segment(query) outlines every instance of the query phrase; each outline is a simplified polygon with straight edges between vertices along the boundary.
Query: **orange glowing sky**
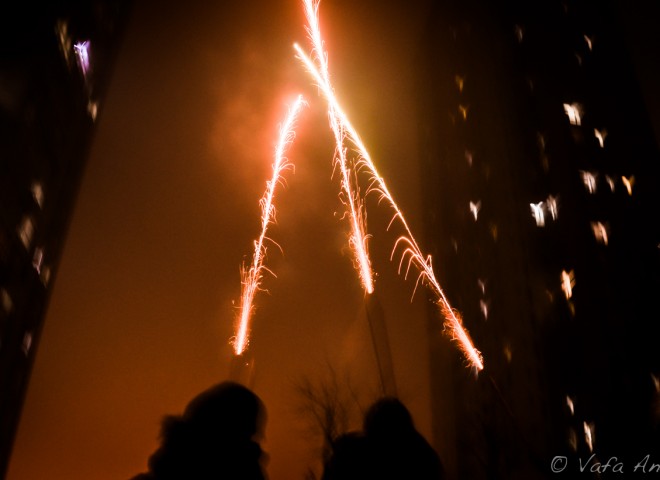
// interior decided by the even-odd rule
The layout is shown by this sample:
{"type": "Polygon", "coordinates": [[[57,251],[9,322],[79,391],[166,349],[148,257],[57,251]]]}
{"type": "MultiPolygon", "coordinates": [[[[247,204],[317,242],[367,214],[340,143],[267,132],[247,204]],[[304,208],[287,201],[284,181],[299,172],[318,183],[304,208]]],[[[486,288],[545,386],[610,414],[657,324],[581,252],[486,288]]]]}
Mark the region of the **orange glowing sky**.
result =
{"type": "MultiPolygon", "coordinates": [[[[295,0],[264,2],[252,1],[226,7],[225,2],[137,2],[116,66],[76,208],[45,325],[7,480],[121,479],[145,470],[147,457],[156,448],[160,417],[179,412],[196,393],[227,376],[236,307],[240,296],[240,264],[249,259],[260,224],[258,203],[270,173],[279,120],[296,94],[303,93],[311,105],[302,112],[295,141],[287,156],[296,167],[276,196],[277,222],[268,232],[284,251],[270,247],[266,261],[278,278],[266,277],[263,284],[269,293],[257,295],[251,342],[256,368],[254,388],[267,405],[269,416],[264,447],[269,455],[268,474],[272,480],[300,478],[313,463],[318,442],[307,433],[293,385],[303,377],[321,378],[327,363],[346,373],[365,406],[376,390],[377,380],[365,322],[363,293],[346,244],[348,229],[342,215],[337,174],[332,178],[333,139],[328,126],[325,102],[295,57],[292,42],[307,46],[302,5],[295,0]]],[[[415,213],[419,206],[412,58],[428,2],[407,2],[404,17],[399,8],[372,1],[327,0],[321,3],[321,18],[337,93],[410,223],[415,232],[424,232],[415,213]]],[[[394,367],[401,397],[408,403],[422,433],[430,435],[426,304],[423,293],[410,302],[414,281],[404,282],[388,258],[398,232],[384,232],[392,212],[370,209],[368,217],[376,282],[390,334],[394,367]]]]}

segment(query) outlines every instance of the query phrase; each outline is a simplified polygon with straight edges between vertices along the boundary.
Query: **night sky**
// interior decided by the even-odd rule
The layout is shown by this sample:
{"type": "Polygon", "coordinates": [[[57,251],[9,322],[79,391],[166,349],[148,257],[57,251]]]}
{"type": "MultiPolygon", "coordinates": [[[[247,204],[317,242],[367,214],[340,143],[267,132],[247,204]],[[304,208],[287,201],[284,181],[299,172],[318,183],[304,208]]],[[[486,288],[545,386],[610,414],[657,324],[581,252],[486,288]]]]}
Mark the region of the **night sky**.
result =
{"type": "MultiPolygon", "coordinates": [[[[301,2],[236,2],[240,7],[225,6],[225,2],[137,2],[115,67],[62,258],[15,445],[8,479],[119,479],[145,470],[147,458],[156,447],[161,416],[180,412],[195,393],[229,376],[230,344],[240,291],[239,265],[251,260],[254,239],[259,234],[259,202],[270,176],[278,125],[295,96],[302,92],[309,104],[300,116],[296,139],[287,156],[296,167],[276,193],[277,222],[268,233],[281,247],[269,246],[266,264],[278,277],[265,276],[265,291],[257,295],[250,350],[255,362],[254,389],[268,407],[268,424],[263,445],[270,458],[267,468],[270,479],[299,478],[315,464],[319,439],[312,436],[295,387],[302,379],[324,381],[331,365],[343,386],[355,391],[355,417],[379,392],[373,352],[366,324],[364,296],[347,245],[348,230],[339,198],[339,179],[332,166],[333,145],[323,99],[293,52],[294,41],[309,51],[301,2]]],[[[330,67],[339,97],[414,230],[420,233],[416,126],[414,105],[412,59],[427,7],[424,2],[407,2],[405,17],[399,7],[373,2],[326,1],[321,5],[321,22],[330,56],[330,67]]],[[[398,391],[411,410],[420,430],[430,439],[426,298],[420,293],[410,303],[415,278],[404,281],[388,258],[398,231],[385,232],[392,212],[369,199],[369,224],[377,290],[388,327],[398,391]]]]}
{"type": "MultiPolygon", "coordinates": [[[[281,248],[269,243],[265,265],[277,275],[264,277],[265,292],[257,293],[249,353],[255,359],[252,386],[269,410],[263,446],[269,457],[266,471],[272,480],[302,478],[309,467],[317,470],[320,439],[310,430],[296,386],[305,380],[321,383],[337,379],[352,411],[349,427],[356,427],[360,413],[379,393],[377,369],[366,317],[364,297],[347,243],[348,225],[339,196],[339,176],[332,164],[334,146],[323,98],[293,51],[294,41],[309,52],[302,1],[170,2],[136,1],[97,124],[97,131],[60,264],[18,432],[7,480],[123,479],[145,470],[147,459],[158,445],[159,423],[163,415],[180,413],[192,396],[229,376],[233,327],[240,298],[240,264],[249,263],[260,226],[259,201],[270,177],[278,126],[297,94],[303,93],[309,105],[302,111],[288,158],[295,165],[276,192],[277,221],[268,234],[281,248]]],[[[428,231],[422,221],[420,129],[419,52],[432,1],[322,0],[320,13],[336,93],[421,245],[428,231]]],[[[367,200],[370,251],[376,276],[376,296],[384,314],[398,393],[411,410],[417,426],[444,458],[451,456],[452,421],[443,422],[443,398],[434,398],[432,427],[429,334],[441,336],[440,318],[432,316],[424,288],[412,300],[416,271],[406,280],[397,273],[398,256],[391,263],[390,252],[401,230],[385,230],[393,212],[370,196],[367,200]]],[[[621,16],[652,125],[659,138],[657,32],[648,27],[654,8],[637,5],[621,16]]],[[[458,355],[447,342],[447,359],[458,355]]]]}

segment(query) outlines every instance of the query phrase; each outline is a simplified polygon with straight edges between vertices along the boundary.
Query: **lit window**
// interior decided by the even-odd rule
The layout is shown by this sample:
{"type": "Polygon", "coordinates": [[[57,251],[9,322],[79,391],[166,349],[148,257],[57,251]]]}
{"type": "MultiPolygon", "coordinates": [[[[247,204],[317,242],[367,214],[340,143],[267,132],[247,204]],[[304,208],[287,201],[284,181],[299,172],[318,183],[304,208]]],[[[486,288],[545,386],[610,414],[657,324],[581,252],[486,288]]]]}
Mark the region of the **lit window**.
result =
{"type": "Polygon", "coordinates": [[[592,222],[591,225],[594,236],[599,243],[606,245],[608,244],[608,229],[603,223],[599,222],[592,222]]]}
{"type": "Polygon", "coordinates": [[[482,295],[485,294],[486,283],[487,282],[481,279],[477,279],[479,280],[477,282],[482,295]]]}
{"type": "Polygon", "coordinates": [[[585,441],[591,453],[593,450],[593,446],[595,438],[595,425],[592,423],[588,424],[587,422],[583,422],[584,436],[585,434],[585,441]]]}
{"type": "Polygon", "coordinates": [[[33,338],[32,332],[29,331],[24,334],[22,347],[23,353],[27,356],[29,353],[32,346],[33,338]]]}
{"type": "Polygon", "coordinates": [[[554,300],[554,295],[548,288],[544,289],[544,293],[545,293],[549,302],[553,302],[554,300]]]}
{"type": "Polygon", "coordinates": [[[464,77],[457,75],[455,75],[455,82],[458,88],[459,92],[461,92],[463,91],[464,83],[464,77]]]}
{"type": "Polygon", "coordinates": [[[615,179],[608,175],[605,176],[606,181],[610,188],[611,192],[614,192],[615,190],[615,179]]]}
{"type": "Polygon", "coordinates": [[[564,269],[561,273],[561,287],[564,292],[567,299],[570,299],[572,296],[572,291],[575,285],[575,278],[573,270],[566,272],[564,269]]]}
{"type": "Polygon", "coordinates": [[[597,174],[591,172],[585,171],[580,171],[581,176],[585,187],[589,193],[594,194],[596,191],[596,182],[597,174]]]}
{"type": "Polygon", "coordinates": [[[36,181],[32,183],[31,189],[32,195],[37,205],[41,208],[43,207],[44,195],[43,188],[40,182],[36,181]]]}
{"type": "Polygon", "coordinates": [[[571,125],[577,125],[577,126],[581,125],[581,121],[582,109],[580,105],[576,103],[571,104],[563,104],[565,112],[568,118],[571,125]]]}
{"type": "Polygon", "coordinates": [[[494,241],[497,241],[498,239],[498,228],[497,224],[493,223],[490,226],[490,232],[492,237],[494,241]]]}
{"type": "Polygon", "coordinates": [[[545,203],[547,210],[550,214],[551,218],[554,220],[556,220],[558,216],[558,197],[550,195],[549,195],[545,203]]]}
{"type": "Polygon", "coordinates": [[[40,277],[42,282],[44,286],[47,286],[50,280],[51,275],[51,271],[50,267],[46,266],[44,266],[41,271],[40,273],[40,277]]]}
{"type": "Polygon", "coordinates": [[[522,27],[518,25],[516,25],[515,28],[515,34],[518,41],[520,43],[522,42],[524,35],[524,31],[522,27]]]}
{"type": "Polygon", "coordinates": [[[507,363],[511,363],[512,357],[512,351],[510,346],[507,342],[504,347],[504,355],[507,362],[507,363]]]}
{"type": "Polygon", "coordinates": [[[98,102],[92,101],[91,100],[88,102],[87,109],[89,114],[93,121],[95,121],[97,116],[98,110],[98,102]]]}
{"type": "Polygon", "coordinates": [[[574,405],[573,401],[570,396],[567,395],[566,398],[566,402],[572,416],[573,414],[574,416],[574,405]]]}
{"type": "Polygon", "coordinates": [[[543,151],[545,150],[546,146],[546,142],[545,137],[542,133],[538,132],[537,135],[537,142],[540,150],[543,151]]]}
{"type": "Polygon", "coordinates": [[[37,247],[34,252],[32,264],[34,269],[39,273],[41,273],[41,271],[43,260],[44,252],[42,247],[37,247]]]}
{"type": "Polygon", "coordinates": [[[32,239],[34,232],[34,223],[31,217],[25,216],[22,221],[18,228],[18,233],[21,240],[25,248],[29,250],[32,239]]]}
{"type": "Polygon", "coordinates": [[[593,45],[593,39],[586,35],[584,35],[584,39],[587,44],[588,49],[591,51],[592,51],[593,45]]]}
{"type": "Polygon", "coordinates": [[[545,226],[545,217],[543,205],[543,201],[536,204],[530,202],[530,207],[532,211],[532,215],[535,220],[537,226],[541,227],[545,226]]]}
{"type": "Polygon", "coordinates": [[[635,179],[634,176],[628,177],[622,176],[622,181],[624,184],[629,195],[632,195],[632,190],[634,183],[635,179]]]}
{"type": "Polygon", "coordinates": [[[10,313],[13,307],[13,302],[11,297],[7,291],[6,289],[2,288],[0,290],[0,302],[3,308],[6,313],[10,313]]]}
{"type": "Polygon", "coordinates": [[[489,302],[488,302],[485,300],[481,299],[480,302],[480,309],[483,316],[486,321],[488,318],[488,314],[489,302]]]}
{"type": "Polygon", "coordinates": [[[76,54],[78,65],[85,80],[87,80],[90,69],[90,41],[84,41],[74,45],[74,50],[76,54]]]}
{"type": "Polygon", "coordinates": [[[467,118],[469,107],[469,106],[458,105],[459,112],[463,120],[465,121],[467,118]]]}
{"type": "Polygon", "coordinates": [[[549,169],[549,163],[550,165],[549,157],[546,155],[542,155],[541,158],[541,164],[545,172],[548,173],[549,169]]]}
{"type": "Polygon", "coordinates": [[[572,427],[569,431],[569,437],[568,442],[570,446],[573,451],[577,451],[577,435],[574,429],[572,427]]]}
{"type": "Polygon", "coordinates": [[[474,217],[474,220],[477,221],[479,210],[480,212],[481,205],[481,201],[474,202],[470,201],[469,205],[470,211],[474,217]]]}
{"type": "Polygon", "coordinates": [[[68,26],[67,22],[63,20],[59,20],[56,25],[56,33],[59,40],[60,46],[61,51],[67,64],[67,65],[71,66],[71,59],[72,43],[68,33],[68,26]]]}

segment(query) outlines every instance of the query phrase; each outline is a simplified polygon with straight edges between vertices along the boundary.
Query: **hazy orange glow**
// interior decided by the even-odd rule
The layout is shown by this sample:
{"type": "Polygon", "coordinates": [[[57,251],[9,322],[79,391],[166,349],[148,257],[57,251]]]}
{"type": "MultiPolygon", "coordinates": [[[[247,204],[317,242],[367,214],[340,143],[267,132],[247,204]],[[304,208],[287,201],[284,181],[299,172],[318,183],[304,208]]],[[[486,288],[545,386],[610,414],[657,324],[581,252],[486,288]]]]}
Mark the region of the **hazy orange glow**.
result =
{"type": "MultiPolygon", "coordinates": [[[[322,91],[328,102],[331,116],[337,119],[341,128],[340,133],[345,131],[348,138],[355,146],[359,156],[358,169],[366,168],[370,176],[369,188],[367,193],[374,192],[387,201],[395,213],[388,227],[398,218],[406,233],[396,241],[392,253],[392,259],[400,243],[405,245],[399,265],[399,274],[407,257],[406,277],[412,263],[421,270],[416,283],[415,290],[420,281],[425,280],[437,297],[437,303],[445,319],[445,329],[451,339],[457,340],[463,353],[471,365],[478,370],[483,370],[483,359],[480,353],[474,346],[463,326],[459,315],[450,305],[434,274],[431,264],[431,257],[425,258],[422,254],[403,215],[373,163],[367,150],[357,132],[340,106],[328,79],[326,56],[322,48],[322,41],[319,34],[314,30],[310,35],[314,43],[314,48],[321,64],[321,73],[314,63],[302,50],[298,44],[293,45],[299,57],[322,91]]],[[[318,3],[312,4],[311,0],[305,0],[306,13],[312,27],[318,28],[318,3]]]]}
{"type": "Polygon", "coordinates": [[[294,138],[294,124],[300,110],[305,103],[303,98],[300,94],[287,114],[285,120],[280,129],[280,134],[275,153],[275,158],[271,180],[267,181],[266,191],[260,202],[262,212],[261,221],[261,233],[255,244],[252,264],[249,269],[242,268],[242,289],[240,311],[235,338],[233,340],[234,351],[236,355],[241,355],[247,347],[250,321],[253,311],[253,300],[256,293],[260,288],[264,270],[269,271],[263,264],[266,248],[263,243],[267,239],[266,235],[269,224],[274,221],[275,211],[273,202],[276,185],[281,182],[281,175],[285,169],[292,167],[285,155],[286,148],[290,145],[294,138]]]}

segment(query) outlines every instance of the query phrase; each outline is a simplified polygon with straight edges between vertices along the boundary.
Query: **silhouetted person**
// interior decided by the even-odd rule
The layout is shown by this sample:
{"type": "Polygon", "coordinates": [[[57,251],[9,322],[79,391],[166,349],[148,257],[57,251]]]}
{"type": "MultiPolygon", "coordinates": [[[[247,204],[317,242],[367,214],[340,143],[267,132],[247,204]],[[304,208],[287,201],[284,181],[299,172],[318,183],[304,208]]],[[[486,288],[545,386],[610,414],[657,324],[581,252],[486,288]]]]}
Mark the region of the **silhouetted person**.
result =
{"type": "Polygon", "coordinates": [[[396,398],[386,397],[373,404],[365,415],[364,429],[374,460],[375,478],[382,479],[444,479],[444,471],[439,457],[435,450],[416,429],[410,412],[402,402],[396,398]]]}
{"type": "Polygon", "coordinates": [[[367,440],[363,432],[349,432],[339,436],[333,442],[331,455],[324,466],[322,480],[366,480],[372,478],[371,474],[373,469],[371,465],[370,451],[368,447],[367,440]]]}
{"type": "Polygon", "coordinates": [[[148,460],[149,471],[137,476],[132,480],[220,480],[224,479],[237,480],[262,480],[266,478],[262,466],[264,455],[258,442],[263,432],[265,421],[265,408],[259,397],[246,387],[234,382],[223,382],[208,389],[197,396],[187,405],[183,414],[179,416],[166,416],[163,420],[161,428],[161,446],[148,460]]]}
{"type": "Polygon", "coordinates": [[[363,432],[353,432],[340,436],[333,445],[333,454],[324,467],[323,480],[371,479],[386,480],[444,480],[444,471],[440,458],[433,448],[415,428],[410,412],[399,399],[391,397],[385,397],[374,403],[365,414],[363,432]]]}

